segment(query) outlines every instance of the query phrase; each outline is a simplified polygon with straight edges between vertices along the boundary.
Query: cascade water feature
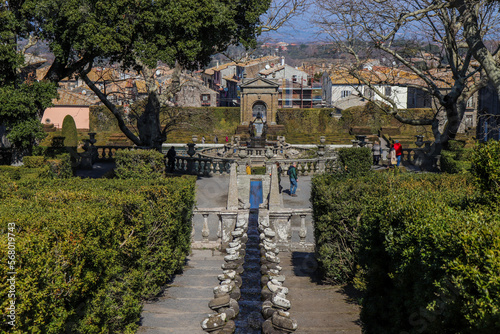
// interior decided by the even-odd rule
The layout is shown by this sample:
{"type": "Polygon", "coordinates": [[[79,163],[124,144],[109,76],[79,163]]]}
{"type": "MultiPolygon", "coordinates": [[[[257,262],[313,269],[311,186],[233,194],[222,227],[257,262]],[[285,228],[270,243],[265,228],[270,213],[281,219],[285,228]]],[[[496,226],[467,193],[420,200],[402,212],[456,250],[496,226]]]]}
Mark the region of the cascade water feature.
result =
{"type": "Polygon", "coordinates": [[[250,208],[248,224],[248,240],[246,244],[246,252],[243,266],[244,270],[241,276],[242,280],[241,293],[241,297],[239,301],[240,312],[236,320],[236,333],[247,334],[260,334],[263,320],[261,313],[261,284],[259,238],[258,226],[259,206],[263,201],[262,181],[250,181],[250,208]]]}
{"type": "Polygon", "coordinates": [[[279,265],[280,260],[278,256],[279,250],[276,243],[276,232],[271,229],[269,220],[265,218],[259,221],[259,207],[263,200],[262,180],[250,180],[250,207],[248,221],[242,217],[237,220],[234,231],[231,232],[232,240],[226,249],[228,255],[224,256],[225,262],[222,266],[223,274],[218,276],[221,285],[214,287],[214,298],[209,303],[209,307],[216,312],[208,315],[201,323],[201,327],[207,332],[218,334],[286,334],[297,330],[297,321],[291,318],[289,311],[291,304],[287,298],[288,290],[283,284],[285,277],[279,273],[282,269],[279,265]]]}

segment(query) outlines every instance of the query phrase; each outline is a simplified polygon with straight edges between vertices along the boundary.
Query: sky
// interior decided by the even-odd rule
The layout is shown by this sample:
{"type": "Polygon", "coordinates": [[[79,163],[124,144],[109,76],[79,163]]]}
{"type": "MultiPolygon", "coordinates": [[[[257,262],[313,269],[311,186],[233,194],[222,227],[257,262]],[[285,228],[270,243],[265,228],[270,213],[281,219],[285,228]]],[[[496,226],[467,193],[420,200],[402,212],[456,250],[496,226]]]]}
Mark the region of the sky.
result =
{"type": "Polygon", "coordinates": [[[326,37],[321,35],[319,28],[315,27],[310,21],[315,14],[316,9],[314,5],[309,4],[307,9],[304,13],[293,18],[286,26],[282,27],[276,31],[265,33],[259,37],[259,41],[264,42],[281,42],[281,41],[290,43],[293,42],[303,42],[301,43],[309,42],[324,41],[326,37]]]}

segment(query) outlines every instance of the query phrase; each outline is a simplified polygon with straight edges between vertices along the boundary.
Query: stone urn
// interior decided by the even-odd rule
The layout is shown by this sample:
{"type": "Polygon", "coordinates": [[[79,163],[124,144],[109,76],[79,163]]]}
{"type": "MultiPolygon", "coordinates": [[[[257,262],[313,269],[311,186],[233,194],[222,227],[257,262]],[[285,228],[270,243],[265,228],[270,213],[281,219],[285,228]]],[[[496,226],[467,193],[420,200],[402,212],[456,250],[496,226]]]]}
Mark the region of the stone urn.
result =
{"type": "Polygon", "coordinates": [[[239,157],[243,159],[243,158],[247,157],[247,152],[245,148],[244,148],[240,149],[240,150],[238,154],[239,157]]]}
{"type": "Polygon", "coordinates": [[[324,136],[320,136],[320,142],[323,146],[324,145],[326,141],[326,137],[324,136]]]}
{"type": "Polygon", "coordinates": [[[267,147],[265,154],[265,156],[269,159],[271,159],[274,155],[273,151],[272,151],[271,147],[267,147]]]}
{"type": "Polygon", "coordinates": [[[192,135],[192,139],[193,143],[196,143],[198,139],[198,136],[196,135],[192,135]]]}
{"type": "Polygon", "coordinates": [[[424,144],[423,139],[424,136],[422,135],[416,135],[417,141],[416,139],[415,145],[416,143],[417,147],[421,147],[424,144]]]}
{"type": "Polygon", "coordinates": [[[96,143],[96,138],[95,140],[96,133],[94,132],[90,132],[88,133],[90,140],[89,138],[89,143],[92,145],[96,143]]]}
{"type": "Polygon", "coordinates": [[[187,144],[188,148],[187,153],[191,158],[196,152],[195,146],[196,144],[194,143],[189,143],[187,144]]]}
{"type": "Polygon", "coordinates": [[[356,135],[356,138],[358,142],[358,144],[360,147],[364,147],[367,143],[365,142],[366,136],[367,135],[356,135]]]}

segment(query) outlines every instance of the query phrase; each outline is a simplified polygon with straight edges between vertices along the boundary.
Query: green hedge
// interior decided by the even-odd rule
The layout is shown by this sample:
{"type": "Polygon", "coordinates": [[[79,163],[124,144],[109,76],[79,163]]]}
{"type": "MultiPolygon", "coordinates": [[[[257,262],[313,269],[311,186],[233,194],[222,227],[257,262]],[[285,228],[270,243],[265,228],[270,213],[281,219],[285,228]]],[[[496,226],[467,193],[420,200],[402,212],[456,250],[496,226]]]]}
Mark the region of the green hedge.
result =
{"type": "Polygon", "coordinates": [[[64,142],[64,146],[69,147],[75,147],[75,149],[78,145],[78,135],[77,131],[76,124],[73,117],[70,115],[66,115],[63,120],[62,131],[62,136],[65,137],[64,142]]]}
{"type": "Polygon", "coordinates": [[[481,194],[468,175],[404,174],[396,176],[384,173],[380,174],[373,173],[363,177],[348,178],[341,175],[319,176],[314,178],[311,199],[313,204],[317,255],[321,270],[327,281],[338,283],[353,281],[363,290],[361,319],[366,333],[494,333],[500,322],[500,216],[498,200],[481,194]]]}
{"type": "Polygon", "coordinates": [[[43,156],[26,156],[24,157],[23,158],[23,163],[26,168],[39,168],[44,166],[45,164],[45,157],[43,156]]]}
{"type": "Polygon", "coordinates": [[[496,194],[500,194],[500,142],[498,141],[490,140],[488,143],[480,144],[476,147],[472,160],[473,165],[472,172],[476,179],[476,181],[483,190],[490,191],[496,194]]]}
{"type": "MultiPolygon", "coordinates": [[[[7,224],[15,222],[16,256],[16,325],[14,329],[7,325],[5,318],[9,301],[6,297],[1,299],[3,318],[0,328],[3,332],[22,333],[134,333],[141,314],[142,300],[158,294],[171,275],[182,266],[190,245],[191,218],[195,197],[195,178],[183,178],[150,180],[48,180],[24,182],[5,182],[0,189],[0,224],[2,233],[0,240],[0,257],[7,259],[7,224]]],[[[0,294],[7,296],[8,266],[3,264],[0,268],[0,294]]]]}
{"type": "Polygon", "coordinates": [[[347,174],[336,173],[331,175],[325,174],[316,176],[312,178],[311,199],[313,207],[313,216],[317,258],[320,271],[324,280],[330,283],[339,284],[347,283],[353,279],[356,273],[358,262],[360,219],[365,216],[368,209],[375,202],[386,195],[391,182],[391,177],[377,174],[366,177],[351,177],[347,174]],[[376,178],[379,182],[373,182],[376,178]]]}
{"type": "Polygon", "coordinates": [[[115,173],[118,178],[123,179],[135,178],[140,179],[151,179],[160,178],[165,176],[165,156],[160,152],[153,150],[120,150],[115,153],[116,164],[115,173]]]}
{"type": "Polygon", "coordinates": [[[339,160],[339,165],[342,171],[344,171],[352,175],[363,175],[369,172],[372,165],[372,154],[370,148],[366,147],[360,148],[354,148],[351,147],[347,148],[341,148],[338,150],[339,160]]]}

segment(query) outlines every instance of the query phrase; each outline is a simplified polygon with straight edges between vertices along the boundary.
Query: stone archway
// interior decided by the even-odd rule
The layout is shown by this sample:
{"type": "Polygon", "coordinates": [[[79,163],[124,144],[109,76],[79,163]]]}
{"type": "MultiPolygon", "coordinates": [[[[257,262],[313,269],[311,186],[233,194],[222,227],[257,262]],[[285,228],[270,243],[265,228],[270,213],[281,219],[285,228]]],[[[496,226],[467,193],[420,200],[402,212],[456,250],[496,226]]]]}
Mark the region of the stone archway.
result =
{"type": "Polygon", "coordinates": [[[253,104],[252,111],[252,118],[255,119],[258,115],[260,112],[260,115],[263,121],[266,121],[267,119],[267,105],[262,101],[257,101],[257,102],[253,104]]]}

